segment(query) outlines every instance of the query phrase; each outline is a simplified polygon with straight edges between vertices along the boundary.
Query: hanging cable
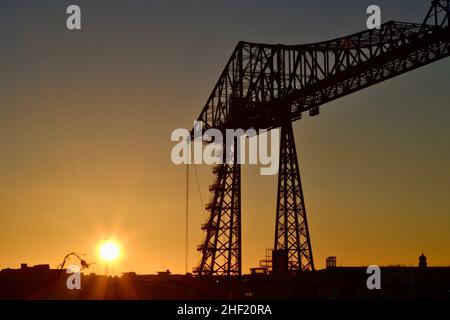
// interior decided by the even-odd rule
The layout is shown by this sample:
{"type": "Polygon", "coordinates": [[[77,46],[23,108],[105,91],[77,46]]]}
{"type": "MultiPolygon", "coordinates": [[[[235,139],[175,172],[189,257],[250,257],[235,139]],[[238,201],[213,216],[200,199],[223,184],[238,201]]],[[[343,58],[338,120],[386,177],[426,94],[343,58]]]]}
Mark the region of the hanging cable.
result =
{"type": "Polygon", "coordinates": [[[186,164],[186,210],[185,223],[186,221],[185,230],[185,273],[188,273],[188,250],[189,244],[188,246],[189,238],[189,164],[186,164]]]}
{"type": "MultiPolygon", "coordinates": [[[[186,209],[185,216],[185,272],[188,273],[188,269],[189,261],[188,257],[189,245],[189,186],[190,188],[189,179],[189,164],[186,164],[186,206],[185,211],[186,209]]],[[[195,164],[193,164],[196,182],[197,189],[199,196],[200,205],[205,219],[206,219],[206,214],[203,200],[201,190],[198,174],[195,164]]]]}
{"type": "Polygon", "coordinates": [[[206,204],[203,202],[201,190],[198,175],[197,170],[195,164],[193,165],[195,174],[196,181],[199,197],[200,202],[202,211],[204,215],[204,219],[206,219],[206,214],[204,205],[206,204]]]}

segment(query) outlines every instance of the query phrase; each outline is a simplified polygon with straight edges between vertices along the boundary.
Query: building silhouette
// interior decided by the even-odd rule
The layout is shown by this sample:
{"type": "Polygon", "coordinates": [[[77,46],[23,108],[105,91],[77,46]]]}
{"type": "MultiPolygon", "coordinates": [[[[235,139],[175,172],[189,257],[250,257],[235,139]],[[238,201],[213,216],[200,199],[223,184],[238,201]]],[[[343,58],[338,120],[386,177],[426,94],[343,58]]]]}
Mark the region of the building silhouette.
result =
{"type": "Polygon", "coordinates": [[[68,289],[66,283],[69,274],[63,269],[51,269],[48,264],[30,266],[23,264],[17,269],[6,268],[0,271],[0,299],[79,299],[83,300],[94,299],[225,299],[360,299],[450,299],[450,267],[427,267],[426,258],[423,254],[419,257],[419,265],[415,267],[395,266],[381,266],[381,290],[369,290],[366,285],[368,267],[336,267],[336,257],[327,257],[326,268],[312,272],[305,272],[289,277],[282,277],[264,268],[252,268],[252,272],[239,278],[224,279],[219,277],[198,278],[188,274],[173,274],[168,270],[156,274],[140,275],[133,272],[127,272],[115,277],[93,274],[81,274],[81,289],[68,289]]]}
{"type": "Polygon", "coordinates": [[[422,253],[420,257],[419,258],[419,268],[424,269],[427,267],[427,260],[426,256],[422,253]]]}

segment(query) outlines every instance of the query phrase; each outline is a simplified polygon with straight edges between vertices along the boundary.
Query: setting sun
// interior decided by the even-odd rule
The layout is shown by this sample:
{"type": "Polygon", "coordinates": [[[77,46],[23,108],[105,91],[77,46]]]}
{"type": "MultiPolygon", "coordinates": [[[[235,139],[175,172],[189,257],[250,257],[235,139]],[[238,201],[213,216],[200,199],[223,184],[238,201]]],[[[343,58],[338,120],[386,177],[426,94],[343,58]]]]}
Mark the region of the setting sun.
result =
{"type": "Polygon", "coordinates": [[[111,240],[105,241],[107,242],[102,243],[100,247],[99,248],[99,254],[102,260],[107,261],[112,261],[117,259],[120,255],[120,246],[115,242],[111,240]]]}

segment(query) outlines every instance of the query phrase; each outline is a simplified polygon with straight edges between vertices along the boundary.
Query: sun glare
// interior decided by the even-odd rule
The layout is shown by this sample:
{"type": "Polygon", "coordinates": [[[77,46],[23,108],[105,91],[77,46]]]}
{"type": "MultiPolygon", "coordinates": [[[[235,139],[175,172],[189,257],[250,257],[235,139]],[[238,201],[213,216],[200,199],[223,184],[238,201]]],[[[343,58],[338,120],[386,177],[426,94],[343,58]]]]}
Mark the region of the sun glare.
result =
{"type": "Polygon", "coordinates": [[[120,253],[120,246],[115,242],[111,240],[105,241],[107,242],[102,243],[99,249],[99,254],[102,260],[107,261],[111,261],[115,260],[119,257],[120,253]]]}

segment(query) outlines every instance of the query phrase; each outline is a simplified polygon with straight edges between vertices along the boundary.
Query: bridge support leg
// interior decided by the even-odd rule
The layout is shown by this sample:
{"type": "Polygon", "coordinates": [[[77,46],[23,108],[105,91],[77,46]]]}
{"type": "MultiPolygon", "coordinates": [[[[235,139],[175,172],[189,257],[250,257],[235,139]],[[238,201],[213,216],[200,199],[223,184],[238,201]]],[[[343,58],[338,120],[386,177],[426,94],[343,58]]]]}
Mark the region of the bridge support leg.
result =
{"type": "MultiPolygon", "coordinates": [[[[235,155],[233,164],[226,163],[217,166],[212,170],[216,176],[214,184],[210,187],[210,191],[214,193],[211,203],[206,206],[210,213],[208,220],[201,228],[206,231],[206,237],[203,243],[199,246],[198,250],[202,252],[201,261],[195,272],[200,276],[214,275],[221,276],[241,276],[242,272],[241,261],[241,171],[240,164],[237,163],[235,155]]],[[[235,142],[234,153],[237,156],[237,145],[235,142]]]]}
{"type": "Polygon", "coordinates": [[[292,125],[289,120],[281,128],[280,160],[279,164],[277,205],[274,248],[272,260],[274,276],[293,275],[305,270],[314,270],[314,265],[304,200],[292,125]]]}

